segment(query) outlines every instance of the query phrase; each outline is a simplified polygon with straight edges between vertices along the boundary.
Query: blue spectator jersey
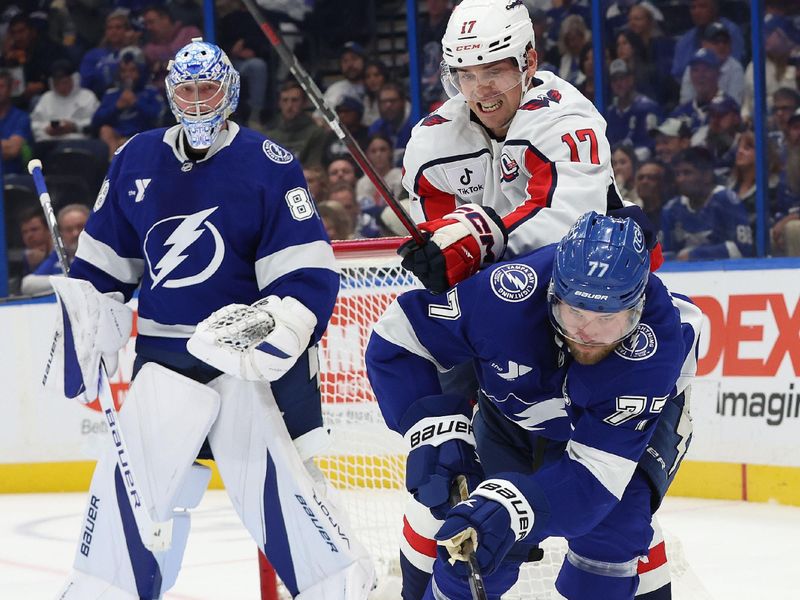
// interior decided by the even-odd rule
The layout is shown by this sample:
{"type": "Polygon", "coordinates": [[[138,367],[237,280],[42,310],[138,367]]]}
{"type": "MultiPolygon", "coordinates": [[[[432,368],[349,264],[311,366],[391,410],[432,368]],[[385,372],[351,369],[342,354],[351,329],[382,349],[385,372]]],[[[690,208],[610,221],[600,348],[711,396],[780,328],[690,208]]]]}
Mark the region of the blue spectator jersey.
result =
{"type": "MultiPolygon", "coordinates": [[[[693,55],[701,46],[702,28],[694,27],[678,38],[675,49],[672,65],[672,75],[675,80],[680,81],[684,71],[693,55]]],[[[722,23],[731,35],[731,55],[742,64],[744,55],[744,39],[741,30],[737,24],[730,20],[724,17],[718,17],[718,21],[722,23]]]]}
{"type": "Polygon", "coordinates": [[[694,209],[686,196],[675,197],[666,203],[661,213],[662,245],[665,260],[674,259],[681,250],[688,248],[690,260],[705,260],[748,257],[754,255],[753,235],[745,207],[734,192],[721,186],[716,186],[702,207],[694,209]]]}
{"type": "Polygon", "coordinates": [[[35,275],[63,275],[64,273],[59,260],[57,252],[54,249],[38,266],[33,273],[35,275]]]}
{"type": "Polygon", "coordinates": [[[388,426],[398,431],[413,425],[402,419],[417,412],[416,400],[442,393],[437,374],[469,360],[474,366],[481,392],[505,417],[504,423],[513,438],[521,431],[533,440],[537,437],[566,442],[566,450],[560,458],[530,476],[540,502],[534,504],[534,531],[530,534],[538,540],[551,535],[574,535],[591,530],[618,502],[648,444],[664,407],[684,391],[695,371],[695,346],[702,316],[698,308],[685,299],[673,298],[656,276],[651,274],[645,292],[646,303],[639,327],[607,357],[595,365],[585,366],[572,361],[565,347],[558,342],[548,317],[547,292],[557,245],[550,245],[518,258],[489,267],[440,295],[420,289],[403,294],[391,305],[375,327],[366,352],[367,374],[388,426]]]}
{"type": "Polygon", "coordinates": [[[92,126],[98,128],[103,125],[109,125],[121,136],[128,137],[154,127],[158,124],[165,107],[159,90],[153,86],[147,85],[135,91],[137,97],[136,101],[132,106],[122,110],[117,108],[116,103],[124,90],[118,87],[110,88],[103,96],[100,105],[92,118],[92,126]]]}
{"type": "Polygon", "coordinates": [[[119,63],[119,50],[114,50],[104,47],[96,47],[86,52],[81,61],[79,70],[81,87],[92,90],[100,100],[108,88],[112,86],[117,79],[119,63]]]}
{"type": "MultiPolygon", "coordinates": [[[[697,133],[700,128],[708,124],[708,107],[710,103],[700,105],[696,100],[692,100],[683,104],[678,105],[669,116],[673,118],[679,118],[688,122],[693,135],[697,133]]],[[[718,91],[717,97],[722,97],[733,100],[728,95],[718,91]]]]}
{"type": "Polygon", "coordinates": [[[397,126],[382,118],[377,119],[368,129],[368,137],[376,134],[380,134],[386,137],[391,141],[394,152],[394,165],[401,166],[405,149],[410,139],[412,130],[417,123],[410,117],[398,126],[397,126]]]}
{"type": "Polygon", "coordinates": [[[191,161],[184,152],[182,128],[156,129],[135,136],[117,151],[80,241],[70,276],[90,280],[100,292],[121,291],[127,300],[140,284],[137,352],[152,355],[171,353],[188,355],[185,345],[198,323],[219,308],[232,303],[250,304],[269,295],[295,297],[315,314],[317,321],[313,342],[319,339],[329,320],[338,290],[338,276],[330,243],[306,187],[301,166],[288,151],[251,130],[228,121],[228,129],[222,132],[204,159],[191,161]]]}
{"type": "MultiPolygon", "coordinates": [[[[15,135],[22,136],[29,145],[33,145],[33,139],[30,122],[29,114],[11,105],[8,112],[4,117],[0,118],[0,140],[6,140],[15,135]]],[[[20,174],[26,172],[22,163],[22,158],[9,159],[11,160],[2,159],[3,174],[20,174]]]]}
{"type": "Polygon", "coordinates": [[[635,94],[633,101],[625,110],[620,110],[616,97],[607,109],[605,116],[607,123],[606,135],[612,147],[617,144],[624,143],[630,145],[636,149],[647,149],[650,154],[654,149],[654,139],[649,135],[649,131],[657,126],[660,120],[660,108],[653,100],[643,94],[635,94]]]}

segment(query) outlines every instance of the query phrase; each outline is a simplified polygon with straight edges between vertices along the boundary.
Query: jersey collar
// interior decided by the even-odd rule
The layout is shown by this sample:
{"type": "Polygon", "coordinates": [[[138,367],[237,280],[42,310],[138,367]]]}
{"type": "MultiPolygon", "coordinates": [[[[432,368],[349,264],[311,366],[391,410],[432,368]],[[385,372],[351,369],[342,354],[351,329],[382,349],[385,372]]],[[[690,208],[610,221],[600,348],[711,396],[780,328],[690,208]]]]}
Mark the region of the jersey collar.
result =
{"type": "MultiPolygon", "coordinates": [[[[190,160],[185,153],[184,144],[185,143],[181,124],[176,124],[165,131],[162,141],[170,147],[174,155],[179,162],[184,163],[190,160]]],[[[196,162],[204,162],[226,147],[230,145],[238,134],[240,129],[237,123],[229,120],[227,123],[227,128],[221,131],[213,143],[204,157],[196,162]]]]}

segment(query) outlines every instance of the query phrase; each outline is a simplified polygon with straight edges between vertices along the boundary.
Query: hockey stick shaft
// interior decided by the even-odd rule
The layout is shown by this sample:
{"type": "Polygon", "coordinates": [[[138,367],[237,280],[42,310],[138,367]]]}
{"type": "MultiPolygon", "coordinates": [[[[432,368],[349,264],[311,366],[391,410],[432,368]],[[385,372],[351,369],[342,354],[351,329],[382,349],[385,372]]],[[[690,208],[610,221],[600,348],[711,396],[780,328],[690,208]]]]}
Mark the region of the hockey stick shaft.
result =
{"type": "MultiPolygon", "coordinates": [[[[56,252],[63,272],[68,276],[69,272],[69,262],[51,202],[42,171],[42,164],[40,160],[34,159],[28,162],[27,169],[33,178],[34,184],[56,252]]],[[[42,380],[42,386],[46,385],[55,354],[61,331],[57,329],[51,344],[49,358],[46,365],[42,380]]]]}
{"type": "MultiPolygon", "coordinates": [[[[485,588],[483,579],[471,540],[467,540],[462,545],[462,553],[467,556],[467,561],[468,579],[472,600],[487,600],[488,597],[485,588]]],[[[458,475],[454,479],[451,485],[450,494],[450,505],[454,506],[469,497],[469,493],[465,475],[458,475]]]]}
{"type": "Polygon", "coordinates": [[[272,46],[314,105],[320,112],[328,125],[345,145],[361,169],[367,176],[413,238],[421,246],[425,240],[416,225],[402,205],[394,198],[386,183],[371,164],[363,151],[333,110],[325,102],[323,93],[301,65],[280,34],[268,21],[254,0],[243,0],[243,2],[272,46]]]}
{"type": "Polygon", "coordinates": [[[47,190],[42,170],[42,165],[41,161],[37,159],[33,159],[27,164],[28,171],[32,175],[36,191],[42,208],[44,212],[47,223],[61,267],[66,276],[69,274],[69,262],[60,233],[56,216],[53,210],[50,197],[47,190]]]}
{"type": "MultiPolygon", "coordinates": [[[[171,539],[172,521],[156,522],[151,518],[141,493],[137,487],[138,480],[129,459],[130,454],[122,432],[105,366],[101,358],[98,376],[98,400],[108,425],[122,479],[126,488],[131,507],[143,544],[152,551],[164,551],[170,547],[171,539]]],[[[69,271],[69,263],[43,175],[41,161],[35,159],[28,162],[28,169],[33,178],[40,203],[44,211],[52,239],[63,271],[68,277],[69,271]]],[[[52,361],[51,356],[42,383],[46,383],[52,361]]],[[[58,332],[51,348],[51,355],[54,353],[58,338],[58,332]]]]}

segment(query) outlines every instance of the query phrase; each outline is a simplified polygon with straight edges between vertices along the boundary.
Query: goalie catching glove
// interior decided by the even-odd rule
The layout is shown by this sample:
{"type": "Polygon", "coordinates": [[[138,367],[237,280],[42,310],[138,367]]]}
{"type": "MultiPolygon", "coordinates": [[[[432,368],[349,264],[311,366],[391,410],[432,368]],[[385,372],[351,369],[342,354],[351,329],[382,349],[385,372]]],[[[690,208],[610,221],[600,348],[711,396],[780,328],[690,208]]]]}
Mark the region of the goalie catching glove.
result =
{"type": "Polygon", "coordinates": [[[291,297],[269,296],[250,305],[230,304],[216,311],[200,323],[187,343],[187,349],[193,355],[216,369],[239,378],[252,381],[266,380],[271,382],[280,378],[293,366],[297,359],[307,348],[317,322],[316,316],[299,301],[291,297]]]}
{"type": "Polygon", "coordinates": [[[94,401],[98,394],[99,370],[102,359],[110,376],[117,370],[118,352],[129,340],[132,328],[133,316],[131,309],[122,303],[123,297],[118,291],[103,295],[88,281],[52,275],[50,282],[56,294],[60,314],[56,338],[63,353],[64,371],[62,395],[87,403],[94,401]]]}
{"type": "Polygon", "coordinates": [[[501,219],[493,209],[475,204],[465,204],[442,218],[420,223],[419,228],[427,238],[425,243],[420,246],[413,240],[405,243],[397,251],[403,257],[402,266],[416,275],[427,289],[435,293],[441,293],[472,275],[482,267],[500,260],[506,248],[508,233],[501,219]]]}

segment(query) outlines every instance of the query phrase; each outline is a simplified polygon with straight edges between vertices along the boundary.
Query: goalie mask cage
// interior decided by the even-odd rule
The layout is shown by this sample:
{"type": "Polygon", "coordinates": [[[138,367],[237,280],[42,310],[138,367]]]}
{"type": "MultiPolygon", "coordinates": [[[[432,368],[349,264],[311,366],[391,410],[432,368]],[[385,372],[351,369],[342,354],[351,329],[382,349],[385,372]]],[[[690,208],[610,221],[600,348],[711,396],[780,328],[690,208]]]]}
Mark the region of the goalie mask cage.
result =
{"type": "MultiPolygon", "coordinates": [[[[408,497],[404,484],[406,445],[400,435],[388,429],[383,419],[367,378],[363,356],[374,324],[397,295],[421,286],[414,276],[402,268],[396,250],[405,238],[383,238],[334,243],[338,266],[341,270],[340,292],[328,327],[320,345],[319,359],[321,392],[325,425],[330,431],[332,443],[315,461],[327,477],[331,500],[346,513],[354,533],[370,552],[375,563],[379,586],[371,600],[399,599],[399,552],[404,510],[408,497]]],[[[507,600],[547,600],[561,598],[554,588],[554,582],[567,548],[565,540],[554,537],[543,542],[544,557],[541,561],[524,565],[517,583],[502,599],[507,600]]],[[[678,541],[666,536],[675,598],[704,598],[702,587],[689,569],[678,541]],[[678,594],[678,589],[689,587],[691,595],[678,594]]],[[[262,599],[289,598],[288,594],[274,583],[274,574],[261,555],[262,599]]]]}

